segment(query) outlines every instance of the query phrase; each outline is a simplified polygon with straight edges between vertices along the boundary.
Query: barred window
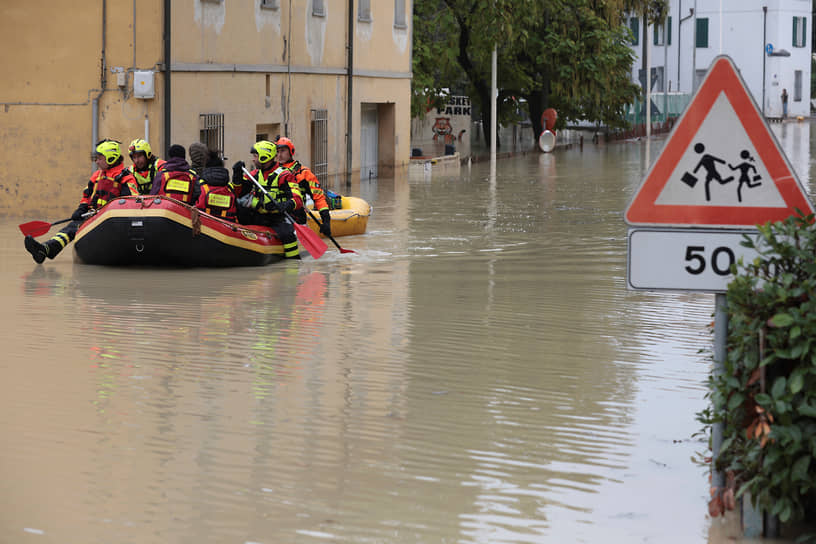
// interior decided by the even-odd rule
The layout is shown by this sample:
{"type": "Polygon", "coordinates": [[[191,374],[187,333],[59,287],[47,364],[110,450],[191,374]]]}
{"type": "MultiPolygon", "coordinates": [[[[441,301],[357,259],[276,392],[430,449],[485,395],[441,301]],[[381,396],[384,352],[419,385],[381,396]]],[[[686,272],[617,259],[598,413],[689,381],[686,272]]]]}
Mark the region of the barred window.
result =
{"type": "Polygon", "coordinates": [[[328,149],[328,115],[326,109],[313,109],[311,112],[311,129],[312,159],[311,169],[321,184],[327,183],[328,167],[327,153],[328,149]]]}
{"type": "Polygon", "coordinates": [[[224,149],[224,114],[220,113],[199,114],[199,133],[200,131],[199,141],[207,145],[208,149],[217,151],[219,155],[223,157],[224,149]]]}
{"type": "Polygon", "coordinates": [[[271,9],[275,10],[279,8],[279,0],[261,0],[260,5],[261,8],[267,9],[271,9]]]}

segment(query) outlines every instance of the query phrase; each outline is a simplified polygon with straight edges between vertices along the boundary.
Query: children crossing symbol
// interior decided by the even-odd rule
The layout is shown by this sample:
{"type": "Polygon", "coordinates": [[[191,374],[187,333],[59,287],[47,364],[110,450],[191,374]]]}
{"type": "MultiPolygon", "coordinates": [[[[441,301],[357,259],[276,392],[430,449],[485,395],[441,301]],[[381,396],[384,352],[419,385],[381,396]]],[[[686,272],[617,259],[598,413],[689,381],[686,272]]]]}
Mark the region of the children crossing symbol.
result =
{"type": "Polygon", "coordinates": [[[797,208],[806,213],[813,213],[813,209],[795,173],[785,157],[732,62],[727,56],[719,56],[715,60],[688,107],[676,124],[662,151],[626,210],[625,221],[632,226],[662,226],[740,228],[783,219],[795,213],[797,208]]]}

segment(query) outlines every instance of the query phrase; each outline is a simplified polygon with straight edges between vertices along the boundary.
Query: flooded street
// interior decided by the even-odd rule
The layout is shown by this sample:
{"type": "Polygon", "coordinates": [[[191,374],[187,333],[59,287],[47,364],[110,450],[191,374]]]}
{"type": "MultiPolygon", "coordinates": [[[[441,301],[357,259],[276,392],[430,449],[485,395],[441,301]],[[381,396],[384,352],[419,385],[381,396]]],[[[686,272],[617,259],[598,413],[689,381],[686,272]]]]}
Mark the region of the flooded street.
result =
{"type": "MultiPolygon", "coordinates": [[[[74,264],[70,250],[38,267],[24,249],[18,223],[61,217],[0,218],[0,289],[2,338],[0,421],[0,542],[172,543],[426,543],[640,542],[724,544],[734,535],[707,516],[708,469],[694,461],[709,452],[695,414],[705,407],[714,295],[626,291],[626,228],[622,213],[646,171],[646,145],[643,141],[564,149],[499,161],[496,182],[488,180],[489,163],[463,166],[460,175],[431,177],[403,173],[355,185],[350,192],[369,201],[374,209],[366,235],[337,239],[358,254],[341,255],[331,244],[324,257],[257,268],[171,270],[106,268],[74,264]]],[[[810,124],[786,124],[773,127],[805,187],[810,190],[810,124]]],[[[652,161],[665,140],[650,142],[652,161]]]]}

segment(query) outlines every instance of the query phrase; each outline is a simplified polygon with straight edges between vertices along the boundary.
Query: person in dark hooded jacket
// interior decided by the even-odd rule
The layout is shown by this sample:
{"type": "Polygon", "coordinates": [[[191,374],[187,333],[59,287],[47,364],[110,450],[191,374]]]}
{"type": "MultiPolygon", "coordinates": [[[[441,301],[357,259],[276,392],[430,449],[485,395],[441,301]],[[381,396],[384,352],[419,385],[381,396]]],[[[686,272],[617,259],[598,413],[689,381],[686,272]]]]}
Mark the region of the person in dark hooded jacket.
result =
{"type": "Polygon", "coordinates": [[[223,161],[216,151],[209,150],[205,166],[201,174],[201,193],[195,204],[195,207],[211,215],[230,221],[236,221],[237,211],[237,199],[234,188],[230,180],[230,173],[223,165],[223,161]]]}
{"type": "Polygon", "coordinates": [[[200,188],[197,175],[191,169],[189,164],[185,159],[186,152],[183,146],[175,144],[168,149],[168,159],[157,172],[150,195],[168,196],[192,206],[196,203],[200,194],[200,188]]]}

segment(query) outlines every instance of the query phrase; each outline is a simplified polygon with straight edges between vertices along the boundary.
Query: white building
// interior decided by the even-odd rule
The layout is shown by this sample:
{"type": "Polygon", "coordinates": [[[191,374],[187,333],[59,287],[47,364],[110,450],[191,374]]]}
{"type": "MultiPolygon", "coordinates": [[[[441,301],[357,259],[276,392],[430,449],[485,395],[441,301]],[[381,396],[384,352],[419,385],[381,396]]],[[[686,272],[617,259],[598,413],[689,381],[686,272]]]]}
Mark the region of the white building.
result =
{"type": "MultiPolygon", "coordinates": [[[[811,0],[782,0],[758,2],[747,2],[743,0],[669,0],[669,14],[665,26],[649,28],[652,93],[675,92],[692,93],[715,57],[720,54],[729,55],[735,63],[760,109],[769,117],[782,117],[782,91],[786,88],[788,96],[788,116],[810,115],[811,41],[808,36],[811,28],[811,0]]],[[[636,56],[632,76],[635,82],[641,81],[644,32],[642,19],[631,17],[628,24],[634,38],[631,46],[636,56]]],[[[654,102],[658,106],[663,103],[655,96],[654,102]]]]}

